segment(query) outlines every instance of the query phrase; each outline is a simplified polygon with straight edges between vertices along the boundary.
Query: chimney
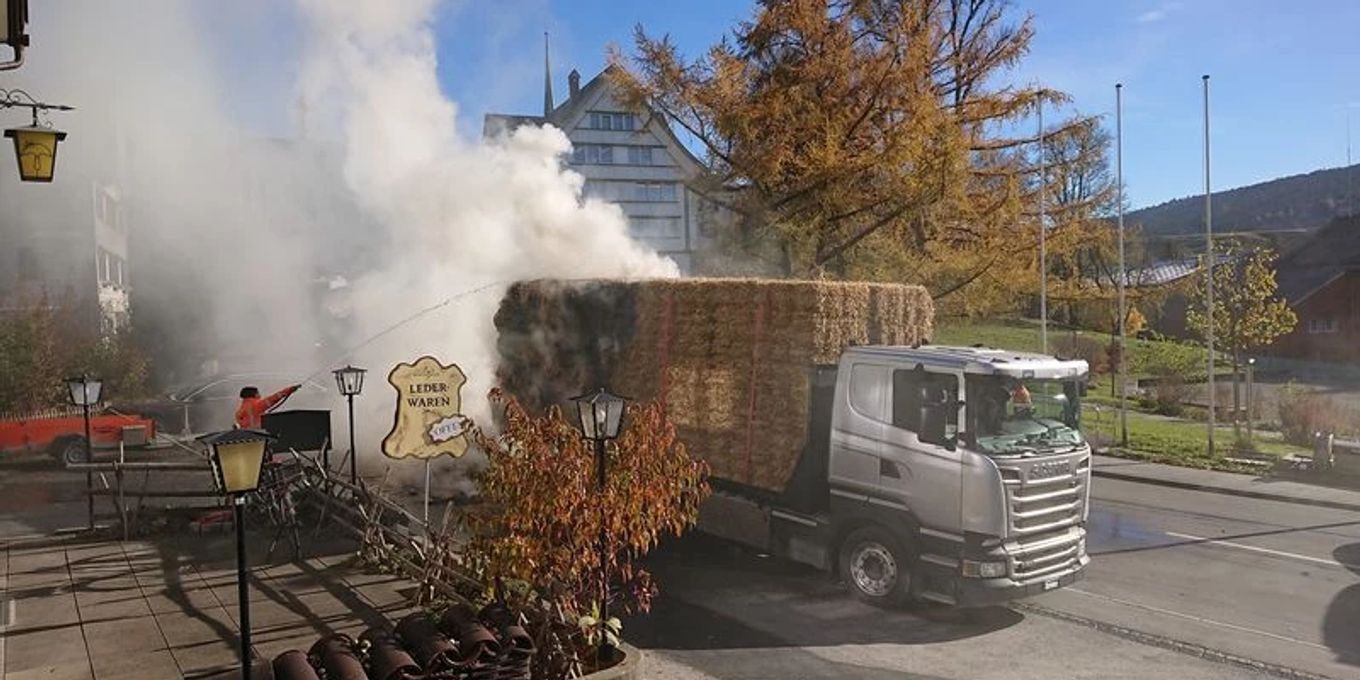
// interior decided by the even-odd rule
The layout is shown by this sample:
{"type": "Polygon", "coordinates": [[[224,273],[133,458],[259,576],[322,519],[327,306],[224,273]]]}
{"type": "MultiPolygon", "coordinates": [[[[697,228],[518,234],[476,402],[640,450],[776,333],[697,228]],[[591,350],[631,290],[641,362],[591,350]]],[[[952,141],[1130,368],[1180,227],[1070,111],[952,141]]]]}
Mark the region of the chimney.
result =
{"type": "Polygon", "coordinates": [[[569,92],[569,98],[574,98],[579,94],[580,88],[580,73],[574,69],[568,74],[569,92]]]}

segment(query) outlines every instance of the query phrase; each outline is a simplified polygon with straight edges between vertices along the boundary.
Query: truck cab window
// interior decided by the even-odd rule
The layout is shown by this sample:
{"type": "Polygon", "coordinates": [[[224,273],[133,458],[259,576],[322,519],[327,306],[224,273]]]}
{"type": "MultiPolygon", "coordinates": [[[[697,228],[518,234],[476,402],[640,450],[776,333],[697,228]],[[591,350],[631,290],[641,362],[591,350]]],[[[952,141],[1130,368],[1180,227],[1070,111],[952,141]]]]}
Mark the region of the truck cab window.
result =
{"type": "Polygon", "coordinates": [[[1081,445],[1083,441],[1080,431],[1080,380],[1050,380],[1022,379],[999,375],[969,376],[970,432],[981,452],[997,455],[1021,455],[1062,450],[1081,445]]]}

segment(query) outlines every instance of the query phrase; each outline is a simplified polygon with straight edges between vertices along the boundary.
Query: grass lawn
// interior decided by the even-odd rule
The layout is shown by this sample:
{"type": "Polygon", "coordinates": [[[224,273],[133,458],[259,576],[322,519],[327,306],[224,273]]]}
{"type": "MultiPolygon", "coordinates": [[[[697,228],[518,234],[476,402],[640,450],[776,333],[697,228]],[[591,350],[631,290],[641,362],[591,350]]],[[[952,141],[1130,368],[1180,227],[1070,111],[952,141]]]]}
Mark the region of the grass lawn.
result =
{"type": "MultiPolygon", "coordinates": [[[[1206,455],[1207,435],[1205,423],[1190,420],[1174,419],[1142,413],[1130,408],[1128,413],[1129,443],[1128,450],[1114,450],[1110,453],[1148,460],[1190,467],[1236,471],[1247,471],[1252,467],[1224,460],[1228,456],[1233,456],[1234,435],[1232,426],[1220,426],[1215,429],[1218,455],[1211,459],[1206,455]]],[[[1103,444],[1115,440],[1118,415],[1116,409],[1101,407],[1098,413],[1094,405],[1088,405],[1083,412],[1083,428],[1088,438],[1094,442],[1103,444]]],[[[1309,449],[1284,442],[1279,432],[1257,430],[1254,435],[1255,453],[1278,457],[1291,454],[1307,454],[1309,449]]]]}
{"type": "MultiPolygon", "coordinates": [[[[1040,326],[1037,321],[1028,319],[957,320],[946,319],[938,322],[933,343],[947,345],[971,345],[980,343],[987,346],[1024,351],[1041,352],[1040,326]]],[[[1128,342],[1128,370],[1131,377],[1144,377],[1151,374],[1151,368],[1159,364],[1178,366],[1203,366],[1207,361],[1206,349],[1197,346],[1168,341],[1155,341],[1130,338],[1128,342]]],[[[1062,338],[1071,338],[1072,331],[1049,325],[1050,350],[1064,346],[1062,338]]],[[[1109,334],[1092,331],[1078,331],[1077,335],[1095,339],[1103,346],[1108,346],[1113,338],[1109,334]]]]}

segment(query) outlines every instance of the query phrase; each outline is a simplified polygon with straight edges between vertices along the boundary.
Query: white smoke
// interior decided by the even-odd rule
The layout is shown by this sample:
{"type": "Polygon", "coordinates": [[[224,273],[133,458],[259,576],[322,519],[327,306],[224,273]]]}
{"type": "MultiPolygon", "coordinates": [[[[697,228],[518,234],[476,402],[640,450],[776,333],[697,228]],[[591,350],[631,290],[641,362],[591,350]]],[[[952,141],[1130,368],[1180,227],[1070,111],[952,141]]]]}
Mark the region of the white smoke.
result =
{"type": "MultiPolygon", "coordinates": [[[[308,38],[298,88],[314,117],[308,127],[336,126],[342,133],[345,175],[361,206],[380,222],[389,240],[381,264],[352,284],[353,344],[384,331],[411,311],[434,305],[461,291],[522,278],[651,277],[678,275],[674,263],[632,242],[618,207],[595,201],[581,202],[582,178],[561,165],[570,144],[562,132],[552,127],[526,127],[491,142],[461,139],[456,127],[457,105],[442,94],[438,85],[432,25],[434,3],[429,0],[402,0],[379,3],[299,0],[308,38]]],[[[493,317],[502,289],[496,288],[446,306],[359,351],[355,358],[371,366],[389,367],[427,353],[460,365],[470,378],[463,395],[467,414],[485,423],[489,414],[484,397],[493,384],[496,361],[493,317]]],[[[381,386],[370,402],[381,404],[388,388],[381,386]]]]}
{"type": "MultiPolygon", "coordinates": [[[[34,10],[32,60],[16,81],[40,84],[40,94],[81,107],[61,122],[72,132],[58,163],[58,176],[72,183],[82,165],[114,166],[107,179],[124,186],[141,248],[131,256],[134,283],[146,308],[134,308],[134,318],[170,319],[206,354],[258,361],[262,366],[221,365],[218,370],[283,369],[329,384],[328,369],[349,361],[372,370],[359,401],[358,447],[369,471],[382,466],[377,447],[390,425],[396,396],[383,379],[393,365],[427,354],[461,365],[470,380],[463,393],[466,412],[485,423],[496,361],[493,316],[503,290],[500,286],[451,302],[388,333],[395,323],[470,289],[526,278],[655,277],[678,275],[674,263],[633,242],[618,207],[581,198],[583,179],[561,165],[570,143],[559,129],[528,127],[491,142],[459,136],[456,104],[441,93],[436,71],[433,0],[298,0],[295,15],[263,1],[194,7],[171,0],[133,3],[40,3],[34,10]],[[324,313],[317,299],[317,276],[338,271],[349,279],[341,335],[322,347],[324,313]],[[297,54],[248,57],[281,31],[256,25],[257,16],[301,23],[297,54]],[[295,117],[296,127],[283,142],[266,142],[236,119],[242,110],[269,121],[295,117]],[[240,32],[229,41],[214,35],[224,25],[240,32]],[[239,45],[229,60],[220,63],[222,45],[239,45]],[[259,80],[259,90],[242,91],[230,85],[259,80]],[[152,260],[175,265],[152,269],[138,265],[152,260]],[[267,84],[292,78],[292,89],[267,84]]],[[[347,447],[341,404],[332,395],[323,403],[294,404],[334,409],[338,450],[347,447]]],[[[19,199],[40,203],[36,190],[19,199]]]]}

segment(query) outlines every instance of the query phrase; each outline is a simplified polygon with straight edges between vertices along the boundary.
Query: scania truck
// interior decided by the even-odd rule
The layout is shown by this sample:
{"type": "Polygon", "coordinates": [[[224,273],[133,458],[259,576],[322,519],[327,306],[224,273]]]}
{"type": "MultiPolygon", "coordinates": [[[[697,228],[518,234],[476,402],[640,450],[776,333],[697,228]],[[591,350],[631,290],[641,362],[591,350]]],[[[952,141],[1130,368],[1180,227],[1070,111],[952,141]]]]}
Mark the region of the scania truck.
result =
{"type": "Polygon", "coordinates": [[[718,483],[701,513],[699,529],[795,561],[836,572],[859,598],[879,605],[921,598],[966,608],[994,604],[1058,588],[1077,580],[1089,561],[1085,542],[1090,482],[1090,448],[1079,431],[1080,401],[1089,367],[1082,361],[978,347],[918,346],[869,346],[846,349],[838,364],[815,370],[808,445],[788,489],[776,497],[764,497],[718,483]]]}
{"type": "Polygon", "coordinates": [[[569,397],[603,385],[635,398],[662,401],[689,453],[710,463],[712,494],[700,511],[699,530],[835,573],[861,598],[877,605],[920,599],[967,607],[998,603],[1061,587],[1079,578],[1089,559],[1084,548],[1092,456],[1080,430],[1081,400],[1089,366],[1083,361],[981,347],[928,345],[934,311],[928,294],[917,286],[815,281],[682,279],[665,281],[523,282],[509,288],[497,314],[500,385],[531,409],[568,404],[569,397]]]}

